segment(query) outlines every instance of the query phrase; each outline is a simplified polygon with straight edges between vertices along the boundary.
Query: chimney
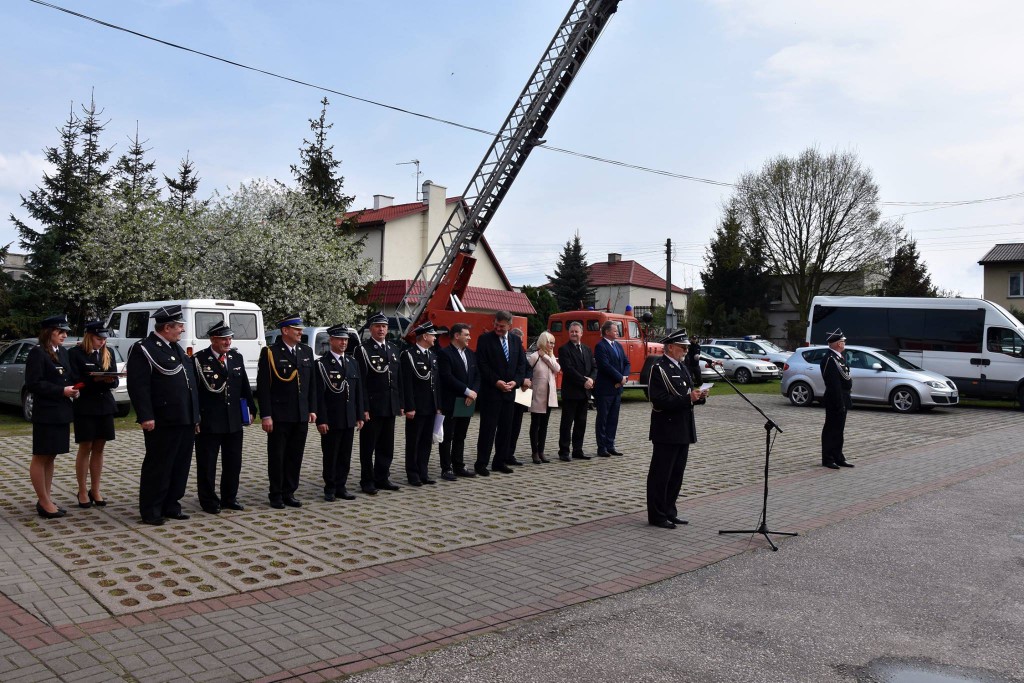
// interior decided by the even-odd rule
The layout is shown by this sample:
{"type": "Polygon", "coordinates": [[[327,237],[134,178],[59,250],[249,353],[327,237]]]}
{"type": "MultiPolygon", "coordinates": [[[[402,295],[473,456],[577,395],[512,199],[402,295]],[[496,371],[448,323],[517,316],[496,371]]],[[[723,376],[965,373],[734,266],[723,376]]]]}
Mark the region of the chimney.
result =
{"type": "Polygon", "coordinates": [[[373,194],[374,202],[373,210],[377,210],[390,207],[393,205],[394,198],[395,197],[381,194],[373,194]]]}
{"type": "Polygon", "coordinates": [[[621,262],[621,253],[609,253],[607,261],[609,265],[621,262]]]}

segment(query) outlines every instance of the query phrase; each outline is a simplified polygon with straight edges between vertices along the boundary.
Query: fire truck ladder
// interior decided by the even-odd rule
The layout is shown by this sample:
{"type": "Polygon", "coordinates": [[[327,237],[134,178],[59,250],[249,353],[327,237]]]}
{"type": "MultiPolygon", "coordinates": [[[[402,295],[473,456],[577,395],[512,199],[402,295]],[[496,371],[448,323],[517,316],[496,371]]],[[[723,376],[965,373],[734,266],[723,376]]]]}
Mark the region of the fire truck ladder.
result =
{"type": "MultiPolygon", "coordinates": [[[[456,226],[457,209],[451,214],[397,309],[398,316],[407,318],[415,326],[429,308],[461,308],[454,294],[461,294],[472,268],[472,256],[483,233],[533,148],[541,143],[551,118],[612,14],[616,11],[619,0],[575,0],[569,11],[462,195],[466,208],[466,219],[456,226]],[[453,292],[451,287],[446,288],[448,301],[433,301],[441,283],[461,254],[460,272],[455,274],[462,286],[453,292]],[[463,260],[471,261],[466,269],[461,268],[463,260]]],[[[401,329],[403,336],[409,329],[401,329]]]]}

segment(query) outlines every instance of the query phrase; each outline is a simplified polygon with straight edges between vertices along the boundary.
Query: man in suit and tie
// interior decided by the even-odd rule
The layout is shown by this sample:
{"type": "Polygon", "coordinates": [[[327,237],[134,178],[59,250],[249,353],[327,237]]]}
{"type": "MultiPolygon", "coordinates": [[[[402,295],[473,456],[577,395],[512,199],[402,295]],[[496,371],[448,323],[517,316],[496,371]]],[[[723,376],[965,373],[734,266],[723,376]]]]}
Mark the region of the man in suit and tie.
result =
{"type": "Polygon", "coordinates": [[[261,354],[258,363],[257,392],[262,428],[267,434],[269,500],[272,508],[301,507],[301,502],[294,497],[298,486],[309,423],[315,422],[317,407],[314,374],[314,356],[311,348],[301,342],[303,323],[301,317],[296,315],[284,318],[277,323],[282,335],[261,354]]]}
{"type": "Polygon", "coordinates": [[[439,374],[441,381],[441,408],[445,416],[443,441],[438,447],[443,480],[453,481],[460,477],[476,477],[475,472],[466,468],[464,458],[465,439],[471,419],[472,406],[476,401],[480,387],[480,378],[477,366],[476,354],[468,347],[471,337],[470,326],[464,323],[456,323],[450,330],[450,344],[437,352],[439,374]],[[457,401],[471,413],[464,416],[455,416],[455,408],[457,401]]]}
{"type": "Polygon", "coordinates": [[[210,340],[210,346],[196,353],[193,358],[199,388],[200,428],[195,437],[198,495],[202,509],[209,514],[219,514],[222,508],[241,510],[245,508],[237,499],[242,459],[243,427],[250,424],[255,416],[256,408],[242,356],[231,347],[234,332],[222,320],[209,328],[207,335],[210,340]],[[218,451],[222,462],[220,497],[215,489],[218,451]]]}
{"type": "Polygon", "coordinates": [[[129,352],[127,364],[128,391],[140,425],[144,431],[145,451],[140,478],[139,508],[143,523],[151,525],[163,525],[165,518],[184,520],[190,517],[181,510],[180,500],[185,494],[196,430],[200,420],[199,399],[193,365],[178,342],[185,328],[181,305],[167,305],[154,312],[155,327],[148,337],[135,343],[129,352]]]}
{"type": "Polygon", "coordinates": [[[481,379],[481,387],[479,397],[480,425],[475,472],[482,476],[489,476],[488,461],[493,447],[494,453],[491,471],[506,473],[515,472],[508,466],[514,406],[514,391],[523,384],[526,372],[525,352],[519,338],[510,334],[512,315],[507,311],[497,311],[495,315],[493,331],[484,333],[477,342],[477,358],[481,379]]]}
{"type": "Polygon", "coordinates": [[[357,361],[346,355],[349,339],[349,331],[345,325],[335,325],[327,329],[329,340],[329,351],[319,358],[316,365],[317,409],[316,425],[321,438],[322,464],[325,501],[332,502],[338,499],[352,500],[356,497],[347,491],[347,479],[350,471],[351,457],[355,432],[363,427],[363,396],[360,373],[357,361]]]}
{"type": "Polygon", "coordinates": [[[627,356],[617,340],[619,332],[618,323],[611,321],[607,321],[601,326],[602,338],[595,347],[594,356],[597,372],[593,392],[597,408],[597,416],[595,426],[598,456],[622,455],[615,447],[615,441],[623,388],[630,374],[630,364],[627,356]]]}
{"type": "Polygon", "coordinates": [[[401,488],[390,480],[390,470],[394,453],[394,434],[396,417],[404,414],[402,407],[402,380],[398,350],[394,344],[387,340],[389,325],[387,316],[379,312],[370,317],[367,323],[371,337],[363,342],[355,354],[359,363],[364,393],[364,426],[360,433],[361,490],[368,495],[376,495],[379,489],[396,491],[401,488]]]}
{"type": "Polygon", "coordinates": [[[560,460],[569,462],[572,458],[581,459],[590,459],[583,451],[590,390],[595,386],[596,371],[592,350],[581,342],[583,330],[581,322],[572,322],[568,329],[570,341],[561,347],[558,352],[558,361],[562,371],[562,397],[558,454],[560,460]]]}

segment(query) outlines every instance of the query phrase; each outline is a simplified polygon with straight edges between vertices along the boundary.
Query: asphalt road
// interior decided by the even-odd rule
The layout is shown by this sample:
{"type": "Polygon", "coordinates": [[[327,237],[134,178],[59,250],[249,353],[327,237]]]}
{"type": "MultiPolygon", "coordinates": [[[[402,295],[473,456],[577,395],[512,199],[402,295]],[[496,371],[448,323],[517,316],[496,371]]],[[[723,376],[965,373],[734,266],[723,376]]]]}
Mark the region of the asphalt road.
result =
{"type": "Polygon", "coordinates": [[[784,542],[779,553],[759,549],[652,586],[580,606],[350,679],[362,683],[397,681],[490,681],[501,682],[630,681],[773,682],[777,681],[927,683],[1024,681],[1024,465],[1016,465],[784,542]]]}

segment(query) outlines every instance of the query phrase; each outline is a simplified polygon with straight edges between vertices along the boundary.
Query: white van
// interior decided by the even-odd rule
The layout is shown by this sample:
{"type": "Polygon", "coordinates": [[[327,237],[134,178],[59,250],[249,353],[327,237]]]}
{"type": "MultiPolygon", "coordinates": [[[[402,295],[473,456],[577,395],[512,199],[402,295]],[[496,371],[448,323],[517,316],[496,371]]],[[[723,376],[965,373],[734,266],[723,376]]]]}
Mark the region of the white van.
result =
{"type": "Polygon", "coordinates": [[[1024,324],[1000,305],[983,299],[965,298],[853,297],[817,296],[812,301],[806,340],[811,344],[823,344],[828,332],[840,327],[851,344],[876,347],[898,355],[917,366],[947,376],[955,382],[960,394],[983,398],[1016,399],[1024,409],[1024,324]]]}
{"type": "Polygon", "coordinates": [[[186,328],[179,342],[189,356],[209,346],[209,339],[205,332],[216,323],[225,321],[234,332],[233,347],[242,354],[251,386],[256,385],[258,359],[261,349],[266,345],[263,335],[264,323],[261,308],[254,303],[228,300],[194,299],[132,303],[115,307],[105,324],[110,331],[108,345],[115,346],[125,358],[131,345],[148,335],[154,328],[154,321],[150,316],[162,306],[177,304],[181,306],[186,328]]]}

